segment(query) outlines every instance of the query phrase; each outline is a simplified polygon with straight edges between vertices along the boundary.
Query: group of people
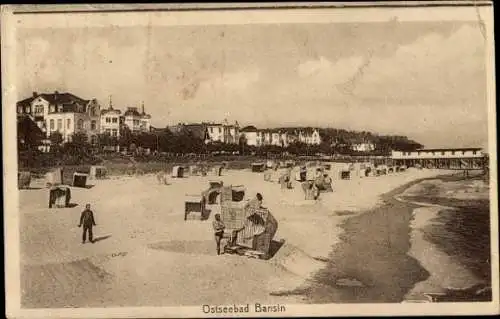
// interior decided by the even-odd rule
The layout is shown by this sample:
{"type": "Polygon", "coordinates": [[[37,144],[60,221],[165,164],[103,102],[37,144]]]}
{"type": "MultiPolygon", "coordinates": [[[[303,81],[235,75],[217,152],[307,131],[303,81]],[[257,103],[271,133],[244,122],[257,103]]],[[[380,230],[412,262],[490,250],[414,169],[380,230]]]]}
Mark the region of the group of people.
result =
{"type": "MultiPolygon", "coordinates": [[[[223,238],[226,231],[226,227],[224,223],[221,219],[220,214],[215,214],[213,223],[212,224],[215,238],[217,255],[221,255],[221,242],[223,238]]],[[[238,234],[246,228],[249,222],[256,224],[263,223],[261,220],[256,218],[252,215],[249,215],[241,228],[232,230],[229,245],[234,246],[236,242],[238,234]]],[[[257,209],[262,208],[263,197],[261,193],[257,193],[255,198],[248,203],[248,207],[252,209],[257,209]]]]}

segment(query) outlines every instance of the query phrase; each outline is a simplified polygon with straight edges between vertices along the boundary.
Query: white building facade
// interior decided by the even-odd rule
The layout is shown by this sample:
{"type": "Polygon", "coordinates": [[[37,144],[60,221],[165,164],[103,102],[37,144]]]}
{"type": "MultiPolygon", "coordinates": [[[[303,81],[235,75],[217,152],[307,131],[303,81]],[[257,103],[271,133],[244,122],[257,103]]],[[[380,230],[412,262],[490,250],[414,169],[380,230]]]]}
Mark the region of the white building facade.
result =
{"type": "Polygon", "coordinates": [[[481,148],[452,148],[448,149],[422,149],[414,151],[409,152],[401,151],[392,151],[392,159],[451,159],[474,158],[481,158],[485,155],[481,148]]]}
{"type": "Polygon", "coordinates": [[[110,104],[108,108],[101,111],[100,124],[100,134],[107,134],[110,136],[118,138],[120,137],[121,125],[121,111],[112,107],[112,104],[110,100],[110,104]]]}
{"type": "Polygon", "coordinates": [[[56,91],[53,93],[45,93],[39,94],[34,92],[32,97],[21,101],[17,103],[17,114],[29,114],[37,125],[45,133],[48,139],[55,132],[59,132],[62,136],[64,142],[68,142],[72,140],[72,136],[76,133],[85,133],[89,142],[94,143],[97,141],[97,135],[99,132],[99,126],[100,106],[96,99],[86,100],[69,93],[60,93],[56,91]]]}
{"type": "Polygon", "coordinates": [[[375,145],[374,143],[370,143],[367,142],[363,143],[356,143],[351,146],[351,149],[358,152],[370,152],[375,150],[375,145]]]}
{"type": "Polygon", "coordinates": [[[225,119],[223,123],[203,123],[207,128],[208,137],[205,143],[213,142],[217,142],[229,144],[235,144],[239,143],[240,131],[238,121],[234,125],[230,125],[225,119]]]}
{"type": "Polygon", "coordinates": [[[146,132],[150,132],[151,128],[151,116],[145,113],[144,106],[142,104],[142,112],[139,112],[137,107],[128,107],[123,116],[123,122],[133,133],[146,132]]]}

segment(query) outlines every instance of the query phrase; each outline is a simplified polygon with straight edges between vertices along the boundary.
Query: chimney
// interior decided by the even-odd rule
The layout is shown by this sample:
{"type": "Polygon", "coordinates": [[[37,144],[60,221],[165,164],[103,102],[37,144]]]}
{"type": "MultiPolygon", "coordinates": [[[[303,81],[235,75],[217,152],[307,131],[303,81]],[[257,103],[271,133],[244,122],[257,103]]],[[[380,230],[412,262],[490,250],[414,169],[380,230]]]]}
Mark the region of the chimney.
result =
{"type": "Polygon", "coordinates": [[[110,94],[109,101],[109,109],[112,110],[113,110],[112,101],[112,97],[110,94]]]}
{"type": "Polygon", "coordinates": [[[142,102],[142,112],[143,116],[145,113],[144,106],[144,102],[142,102]]]}
{"type": "Polygon", "coordinates": [[[56,89],[56,91],[54,91],[54,99],[57,100],[58,98],[59,93],[56,89]]]}
{"type": "Polygon", "coordinates": [[[35,90],[33,93],[33,98],[39,97],[38,96],[38,94],[35,90]]]}

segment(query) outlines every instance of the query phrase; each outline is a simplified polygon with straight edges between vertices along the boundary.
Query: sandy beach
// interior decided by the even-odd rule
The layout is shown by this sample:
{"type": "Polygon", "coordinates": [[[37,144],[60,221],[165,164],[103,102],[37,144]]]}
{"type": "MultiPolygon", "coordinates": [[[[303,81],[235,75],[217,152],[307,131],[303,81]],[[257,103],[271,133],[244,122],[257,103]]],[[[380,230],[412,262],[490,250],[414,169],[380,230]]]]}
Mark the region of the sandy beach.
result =
{"type": "MultiPolygon", "coordinates": [[[[20,216],[22,287],[22,306],[28,308],[200,305],[256,302],[269,303],[294,303],[319,302],[311,295],[326,296],[324,302],[365,301],[379,293],[380,301],[397,301],[420,280],[414,269],[423,269],[413,257],[408,256],[411,218],[405,217],[388,225],[402,230],[387,229],[386,215],[374,214],[366,220],[367,211],[383,207],[385,200],[381,196],[413,181],[440,175],[442,170],[410,170],[377,177],[367,177],[333,181],[333,193],[322,193],[318,201],[305,201],[299,184],[295,182],[293,190],[282,190],[278,183],[264,182],[263,173],[253,173],[248,170],[225,170],[222,176],[192,176],[177,179],[169,178],[169,185],[159,185],[154,174],[134,177],[113,176],[105,180],[90,181],[91,188],[72,188],[72,208],[47,209],[48,193],[43,180],[33,180],[31,190],[20,190],[20,216]],[[184,199],[187,194],[199,194],[208,187],[208,180],[221,180],[226,184],[246,186],[246,197],[253,197],[258,191],[264,195],[263,205],[268,207],[279,223],[275,240],[284,243],[272,258],[266,261],[231,255],[216,255],[211,223],[216,207],[211,207],[212,213],[208,220],[202,220],[195,214],[184,222],[184,199]],[[90,203],[95,214],[97,226],[94,231],[97,243],[81,245],[81,229],[77,227],[80,214],[86,203],[90,203]],[[353,290],[341,292],[331,289],[332,273],[336,279],[359,292],[369,286],[378,286],[372,293],[360,294],[352,301],[353,290]],[[379,243],[380,249],[371,250],[363,243],[377,238],[377,232],[386,238],[392,234],[393,238],[379,243]],[[405,261],[396,269],[387,266],[395,253],[405,261]],[[366,274],[345,272],[342,261],[354,269],[372,268],[366,274]],[[340,243],[346,243],[341,251],[332,249],[340,243]],[[367,230],[366,234],[352,232],[363,228],[367,230]],[[349,229],[355,222],[363,226],[349,229]],[[362,284],[356,289],[356,280],[362,284]]],[[[400,203],[402,209],[408,209],[406,204],[400,203]]]]}

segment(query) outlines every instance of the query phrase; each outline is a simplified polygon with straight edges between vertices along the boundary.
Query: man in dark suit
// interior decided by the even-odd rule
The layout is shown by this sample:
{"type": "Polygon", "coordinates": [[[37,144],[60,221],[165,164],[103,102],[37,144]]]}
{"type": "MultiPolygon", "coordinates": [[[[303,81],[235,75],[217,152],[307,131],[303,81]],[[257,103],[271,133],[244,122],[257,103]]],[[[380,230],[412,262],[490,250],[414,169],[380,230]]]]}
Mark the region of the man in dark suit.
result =
{"type": "Polygon", "coordinates": [[[93,238],[93,234],[92,230],[93,226],[96,226],[93,213],[91,209],[91,205],[87,203],[85,210],[82,212],[80,220],[78,227],[80,227],[83,225],[82,243],[83,245],[86,241],[86,237],[87,231],[89,234],[89,241],[94,244],[93,238]]]}

